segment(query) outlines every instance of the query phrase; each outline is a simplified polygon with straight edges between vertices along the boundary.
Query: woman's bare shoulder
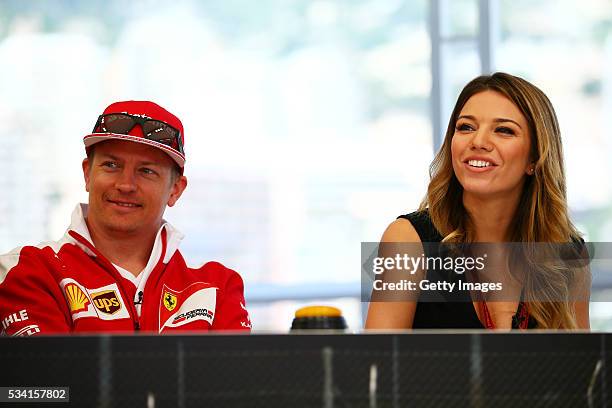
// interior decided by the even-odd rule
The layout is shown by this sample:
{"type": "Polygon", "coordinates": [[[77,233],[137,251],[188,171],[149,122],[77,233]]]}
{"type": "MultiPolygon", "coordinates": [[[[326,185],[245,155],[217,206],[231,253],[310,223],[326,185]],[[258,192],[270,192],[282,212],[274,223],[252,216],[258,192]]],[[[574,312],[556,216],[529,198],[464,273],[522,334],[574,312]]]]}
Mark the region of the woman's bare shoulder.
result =
{"type": "Polygon", "coordinates": [[[416,230],[412,224],[409,220],[403,218],[399,218],[390,223],[383,234],[380,242],[422,242],[416,230]]]}

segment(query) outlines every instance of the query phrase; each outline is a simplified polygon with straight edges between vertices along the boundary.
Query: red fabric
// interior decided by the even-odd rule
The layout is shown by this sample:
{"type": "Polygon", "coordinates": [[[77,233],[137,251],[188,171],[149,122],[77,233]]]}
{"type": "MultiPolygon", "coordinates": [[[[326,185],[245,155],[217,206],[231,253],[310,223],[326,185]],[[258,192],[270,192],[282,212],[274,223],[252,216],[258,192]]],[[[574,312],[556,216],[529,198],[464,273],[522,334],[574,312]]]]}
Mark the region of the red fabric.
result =
{"type": "MultiPolygon", "coordinates": [[[[162,107],[151,101],[123,101],[113,103],[104,110],[102,114],[123,113],[161,121],[170,125],[180,131],[181,145],[185,148],[185,139],[183,126],[181,121],[174,115],[162,107]]],[[[162,143],[145,138],[141,126],[134,126],[130,131],[128,135],[109,133],[94,133],[86,135],[83,139],[87,153],[94,144],[111,139],[122,140],[143,143],[161,149],[173,159],[178,165],[182,174],[185,163],[185,158],[184,154],[177,150],[177,146],[168,146],[162,143]]]]}
{"type": "MultiPolygon", "coordinates": [[[[518,308],[516,316],[519,323],[519,327],[517,328],[524,330],[528,328],[529,318],[528,308],[525,303],[520,302],[518,308]]],[[[486,329],[496,329],[495,325],[490,315],[486,302],[482,301],[481,303],[482,307],[482,311],[484,319],[484,325],[486,329]]]]}
{"type": "MultiPolygon", "coordinates": [[[[185,146],[183,123],[174,115],[162,107],[153,102],[147,101],[122,101],[113,103],[104,110],[103,114],[120,113],[125,113],[133,115],[144,116],[153,119],[161,121],[170,125],[180,131],[182,145],[185,146]]],[[[130,133],[132,135],[143,136],[140,127],[136,126],[130,133]]]]}
{"type": "Polygon", "coordinates": [[[151,333],[164,333],[186,331],[233,330],[250,330],[251,325],[245,305],[242,279],[237,273],[216,262],[210,262],[198,268],[188,267],[178,249],[167,264],[163,263],[166,244],[164,231],[163,238],[164,252],[146,281],[140,318],[137,314],[134,303],[136,288],[132,282],[122,277],[110,262],[106,259],[84,238],[71,230],[70,235],[76,241],[71,243],[68,237],[62,242],[39,247],[29,246],[0,257],[0,326],[6,335],[28,335],[62,333],[96,333],[145,331],[151,333]],[[83,248],[91,250],[89,255],[83,248]]]}

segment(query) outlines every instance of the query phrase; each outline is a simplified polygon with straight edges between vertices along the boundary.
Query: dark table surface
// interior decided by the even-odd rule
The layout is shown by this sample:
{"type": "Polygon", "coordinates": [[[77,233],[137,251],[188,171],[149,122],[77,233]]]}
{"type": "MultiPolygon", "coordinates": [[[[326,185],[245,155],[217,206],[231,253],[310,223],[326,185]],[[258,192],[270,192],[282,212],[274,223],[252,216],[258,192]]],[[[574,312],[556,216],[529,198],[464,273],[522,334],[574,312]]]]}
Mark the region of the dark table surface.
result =
{"type": "Polygon", "coordinates": [[[612,352],[611,335],[602,333],[496,333],[474,332],[413,332],[374,334],[291,334],[142,336],[97,336],[0,338],[0,386],[70,386],[70,406],[97,407],[225,407],[236,406],[259,407],[570,407],[604,407],[608,405],[611,374],[607,374],[612,352]]]}

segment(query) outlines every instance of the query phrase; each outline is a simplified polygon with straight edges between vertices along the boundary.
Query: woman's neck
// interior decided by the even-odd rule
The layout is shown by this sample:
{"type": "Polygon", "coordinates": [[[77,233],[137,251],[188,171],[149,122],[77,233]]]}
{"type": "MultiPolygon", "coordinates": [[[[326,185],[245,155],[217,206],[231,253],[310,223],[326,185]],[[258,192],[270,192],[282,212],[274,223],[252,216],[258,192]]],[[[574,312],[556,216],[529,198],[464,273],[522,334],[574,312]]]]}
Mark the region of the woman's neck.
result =
{"type": "Polygon", "coordinates": [[[511,227],[515,219],[515,215],[520,196],[513,198],[505,197],[501,198],[481,197],[464,192],[463,197],[463,204],[470,217],[471,222],[475,232],[475,241],[480,242],[504,242],[509,240],[511,227]]]}

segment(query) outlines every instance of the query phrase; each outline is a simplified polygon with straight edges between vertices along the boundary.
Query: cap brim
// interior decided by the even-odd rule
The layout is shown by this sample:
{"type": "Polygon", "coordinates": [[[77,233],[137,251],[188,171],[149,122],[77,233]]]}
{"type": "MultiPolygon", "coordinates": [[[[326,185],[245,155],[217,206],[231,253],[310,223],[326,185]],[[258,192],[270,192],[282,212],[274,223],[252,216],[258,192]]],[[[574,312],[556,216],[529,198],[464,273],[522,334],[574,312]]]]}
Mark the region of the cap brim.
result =
{"type": "Polygon", "coordinates": [[[97,143],[107,140],[113,140],[111,139],[128,141],[145,144],[161,149],[167,154],[182,168],[184,168],[185,160],[185,156],[179,152],[164,144],[141,137],[129,135],[109,133],[94,133],[84,136],[83,141],[86,148],[87,148],[97,143]]]}

